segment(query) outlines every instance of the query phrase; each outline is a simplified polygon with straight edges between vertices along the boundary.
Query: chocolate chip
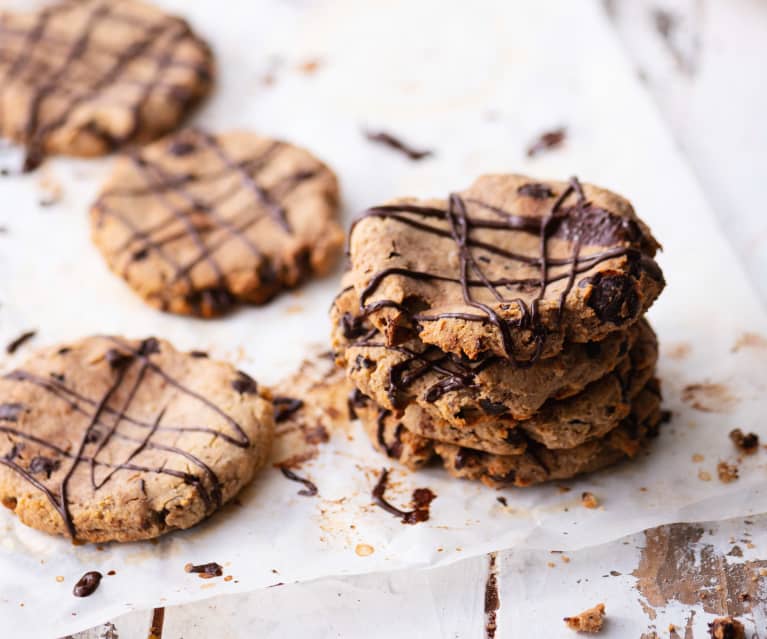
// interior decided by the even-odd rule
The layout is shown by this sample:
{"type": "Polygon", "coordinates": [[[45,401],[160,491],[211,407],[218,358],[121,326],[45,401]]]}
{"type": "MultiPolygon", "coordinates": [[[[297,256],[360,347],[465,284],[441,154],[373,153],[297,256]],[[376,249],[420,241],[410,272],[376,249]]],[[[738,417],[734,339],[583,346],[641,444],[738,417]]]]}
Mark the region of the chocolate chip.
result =
{"type": "Polygon", "coordinates": [[[153,337],[149,337],[142,341],[138,349],[138,355],[144,357],[160,352],[160,345],[158,340],[153,337]]]}
{"type": "Polygon", "coordinates": [[[479,403],[483,410],[487,415],[497,416],[508,412],[505,404],[492,402],[486,399],[480,399],[479,403]]]}
{"type": "Polygon", "coordinates": [[[24,405],[20,403],[4,403],[0,405],[0,420],[7,421],[16,422],[20,413],[24,410],[24,405]]]}
{"type": "Polygon", "coordinates": [[[517,192],[520,195],[531,197],[535,199],[546,199],[554,196],[554,193],[547,185],[539,183],[528,183],[519,187],[517,192]]]}
{"type": "Polygon", "coordinates": [[[634,283],[628,276],[621,274],[596,274],[590,281],[592,288],[588,295],[587,303],[589,307],[593,309],[598,318],[602,321],[620,325],[629,320],[636,318],[642,307],[634,283]]]}
{"type": "Polygon", "coordinates": [[[108,350],[105,356],[106,361],[107,361],[112,369],[117,370],[122,368],[133,360],[133,354],[123,352],[113,348],[108,350]]]}
{"type": "Polygon", "coordinates": [[[256,381],[242,371],[238,371],[238,376],[231,384],[232,388],[241,394],[257,394],[258,388],[256,381]]]}
{"type": "Polygon", "coordinates": [[[42,456],[36,456],[30,461],[29,470],[32,474],[45,474],[46,478],[50,478],[51,474],[59,468],[61,462],[42,456]]]}

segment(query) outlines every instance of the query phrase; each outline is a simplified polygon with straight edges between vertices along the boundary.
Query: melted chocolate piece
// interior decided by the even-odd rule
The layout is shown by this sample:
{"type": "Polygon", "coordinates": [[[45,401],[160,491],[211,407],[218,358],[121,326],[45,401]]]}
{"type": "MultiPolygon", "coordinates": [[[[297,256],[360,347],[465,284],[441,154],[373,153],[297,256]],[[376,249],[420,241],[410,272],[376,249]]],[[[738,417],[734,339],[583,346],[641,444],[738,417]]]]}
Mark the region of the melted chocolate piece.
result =
{"type": "Polygon", "coordinates": [[[376,504],[386,511],[401,519],[402,524],[415,524],[427,521],[430,515],[430,504],[437,497],[429,488],[420,488],[413,491],[412,499],[414,509],[411,511],[404,511],[397,508],[388,502],[385,497],[385,493],[388,481],[389,470],[384,468],[379,479],[372,492],[373,498],[376,504]]]}
{"type": "Polygon", "coordinates": [[[242,371],[238,371],[238,376],[231,384],[232,388],[241,394],[258,394],[258,386],[254,379],[242,371]]]}
{"type": "Polygon", "coordinates": [[[733,443],[738,449],[747,454],[753,454],[759,449],[759,436],[753,432],[746,434],[740,429],[736,428],[729,433],[729,437],[733,443]]]}
{"type": "Polygon", "coordinates": [[[507,498],[504,496],[498,496],[496,499],[499,503],[505,507],[508,506],[507,498]]]}
{"type": "MultiPolygon", "coordinates": [[[[6,380],[35,385],[43,392],[59,400],[77,415],[82,415],[86,421],[81,441],[74,449],[62,448],[55,443],[21,431],[2,422],[16,422],[24,409],[24,405],[11,403],[0,404],[0,432],[12,438],[26,441],[48,451],[48,455],[37,456],[48,461],[35,461],[37,472],[48,474],[66,463],[57,487],[49,487],[35,477],[35,469],[22,467],[16,460],[0,453],[0,464],[9,468],[42,493],[59,513],[70,537],[76,539],[76,530],[70,509],[68,493],[70,480],[81,463],[90,466],[91,486],[94,492],[106,485],[119,470],[176,477],[195,488],[209,513],[219,507],[222,501],[222,486],[215,472],[201,459],[182,448],[154,441],[157,432],[190,433],[207,433],[235,447],[248,448],[251,441],[241,426],[230,416],[206,398],[181,384],[150,359],[150,355],[159,352],[159,342],[153,338],[145,339],[136,350],[118,338],[110,338],[118,353],[128,353],[129,357],[119,359],[125,363],[116,368],[110,365],[110,384],[101,396],[89,397],[66,385],[63,378],[44,378],[23,370],[15,370],[5,376],[6,380]],[[233,433],[202,426],[180,426],[162,423],[164,409],[150,422],[138,419],[128,412],[129,405],[141,384],[151,375],[158,376],[170,387],[224,420],[233,433]],[[162,450],[170,456],[178,456],[198,471],[197,475],[162,466],[157,468],[141,464],[138,458],[144,449],[162,450]],[[135,443],[123,461],[100,459],[101,452],[115,439],[135,443]],[[142,437],[132,436],[118,430],[121,422],[129,423],[133,429],[143,429],[146,434],[142,437]],[[129,388],[128,400],[112,406],[112,399],[124,384],[129,388]],[[107,472],[97,482],[95,470],[98,466],[107,472]]],[[[18,447],[24,444],[14,442],[13,446],[18,447]]]]}
{"type": "Polygon", "coordinates": [[[635,319],[641,310],[641,303],[633,280],[625,274],[607,275],[597,273],[594,277],[585,279],[582,283],[587,282],[593,285],[587,300],[588,306],[593,309],[598,318],[604,322],[609,322],[620,326],[627,321],[635,319]]]}
{"type": "Polygon", "coordinates": [[[272,402],[275,409],[275,422],[280,423],[286,420],[302,408],[304,404],[302,400],[288,397],[277,396],[273,398],[272,402]]]}
{"type": "Polygon", "coordinates": [[[6,346],[6,353],[10,355],[15,353],[21,346],[36,335],[38,331],[32,330],[24,332],[6,346]]]}
{"type": "Polygon", "coordinates": [[[92,571],[85,573],[75,585],[73,589],[73,595],[76,597],[87,597],[93,594],[99,586],[102,579],[102,574],[97,571],[92,571]]]}
{"type": "Polygon", "coordinates": [[[0,421],[16,422],[19,416],[24,409],[24,405],[19,403],[4,403],[0,405],[0,421]]]}
{"type": "Polygon", "coordinates": [[[215,562],[211,562],[206,564],[196,565],[189,563],[185,565],[185,572],[198,574],[200,577],[205,579],[222,576],[223,572],[223,567],[219,564],[215,562]]]}
{"type": "Polygon", "coordinates": [[[497,628],[497,612],[500,607],[500,598],[497,583],[497,576],[496,553],[489,553],[489,564],[488,575],[485,586],[484,607],[486,619],[485,630],[486,628],[486,639],[495,639],[497,628]]]}
{"type": "Polygon", "coordinates": [[[283,466],[280,469],[282,473],[287,479],[303,484],[305,488],[298,491],[298,495],[310,497],[318,494],[318,490],[316,485],[308,479],[299,476],[289,469],[283,466]]]}
{"type": "Polygon", "coordinates": [[[29,472],[33,474],[45,474],[46,479],[50,479],[52,473],[56,471],[60,466],[59,460],[55,460],[44,456],[36,456],[31,461],[29,467],[29,472]]]}
{"type": "Polygon", "coordinates": [[[566,137],[566,130],[564,127],[542,133],[536,141],[529,146],[526,152],[528,157],[532,157],[544,151],[557,148],[562,145],[566,137]]]}
{"type": "Polygon", "coordinates": [[[373,132],[367,131],[365,134],[368,140],[382,144],[402,153],[411,160],[418,161],[434,154],[429,150],[416,150],[391,134],[384,132],[373,132]]]}
{"type": "Polygon", "coordinates": [[[116,370],[122,368],[133,360],[133,354],[121,352],[121,351],[117,349],[113,348],[108,350],[105,357],[112,368],[116,370]]]}
{"type": "Polygon", "coordinates": [[[554,192],[547,185],[538,183],[529,183],[519,187],[517,191],[520,195],[531,197],[535,199],[546,199],[554,196],[554,192]]]}

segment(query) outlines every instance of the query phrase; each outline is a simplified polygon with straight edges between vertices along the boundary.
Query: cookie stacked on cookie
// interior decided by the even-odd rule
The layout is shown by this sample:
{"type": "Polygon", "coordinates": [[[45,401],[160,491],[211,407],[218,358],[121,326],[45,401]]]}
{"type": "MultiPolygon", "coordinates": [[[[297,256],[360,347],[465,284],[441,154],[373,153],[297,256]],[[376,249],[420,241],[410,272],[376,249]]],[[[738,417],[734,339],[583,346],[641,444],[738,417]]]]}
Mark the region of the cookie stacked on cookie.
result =
{"type": "Polygon", "coordinates": [[[524,486],[593,471],[636,454],[661,421],[659,384],[654,376],[658,348],[655,335],[643,315],[664,288],[663,274],[653,258],[660,246],[625,198],[575,179],[565,182],[540,182],[516,175],[481,176],[466,190],[442,200],[403,199],[370,209],[354,224],[349,239],[350,268],[332,308],[334,349],[355,389],[351,401],[377,449],[415,469],[438,457],[452,475],[480,480],[491,486],[524,486]]]}

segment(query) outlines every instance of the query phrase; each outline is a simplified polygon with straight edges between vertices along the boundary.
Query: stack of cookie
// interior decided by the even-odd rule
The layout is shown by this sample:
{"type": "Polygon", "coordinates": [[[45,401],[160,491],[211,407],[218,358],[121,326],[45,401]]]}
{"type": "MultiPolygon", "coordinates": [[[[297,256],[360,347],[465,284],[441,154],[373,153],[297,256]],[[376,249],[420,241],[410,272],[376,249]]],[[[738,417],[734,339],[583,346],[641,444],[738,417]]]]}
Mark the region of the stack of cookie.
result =
{"type": "Polygon", "coordinates": [[[332,308],[334,350],[354,388],[350,402],[379,450],[415,469],[438,457],[453,476],[478,479],[491,486],[524,486],[592,471],[637,454],[645,440],[656,432],[661,419],[659,383],[654,377],[658,349],[655,335],[643,315],[664,288],[663,274],[653,258],[659,245],[627,200],[609,191],[579,182],[539,182],[517,175],[483,175],[468,189],[445,200],[400,199],[368,210],[352,227],[349,244],[350,268],[332,308]]]}

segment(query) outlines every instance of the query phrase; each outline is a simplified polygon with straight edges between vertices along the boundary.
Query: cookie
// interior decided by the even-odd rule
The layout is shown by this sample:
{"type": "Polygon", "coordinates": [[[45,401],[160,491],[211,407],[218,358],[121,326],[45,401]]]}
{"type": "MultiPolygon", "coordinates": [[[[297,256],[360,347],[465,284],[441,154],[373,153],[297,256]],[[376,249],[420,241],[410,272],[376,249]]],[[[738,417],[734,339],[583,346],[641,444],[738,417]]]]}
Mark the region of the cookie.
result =
{"type": "Polygon", "coordinates": [[[518,175],[488,175],[478,178],[466,191],[451,194],[447,200],[399,200],[367,210],[353,227],[350,236],[350,260],[353,285],[360,298],[361,311],[382,334],[388,347],[400,344],[415,336],[445,352],[474,359],[488,351],[522,366],[560,353],[566,340],[580,343],[601,340],[614,330],[632,325],[649,307],[664,287],[662,272],[653,258],[659,245],[626,199],[606,190],[578,182],[537,182],[518,175]]]}
{"type": "Polygon", "coordinates": [[[414,470],[423,466],[438,457],[450,474],[456,477],[479,480],[490,487],[518,486],[523,487],[548,481],[568,479],[577,475],[602,469],[623,459],[635,457],[647,439],[655,435],[661,422],[660,393],[657,380],[652,380],[633,403],[631,414],[605,436],[587,441],[573,448],[552,450],[536,442],[528,441],[523,452],[510,455],[498,455],[422,437],[410,432],[389,415],[384,415],[380,427],[378,410],[371,402],[360,407],[359,413],[375,447],[414,470]]]}
{"type": "Polygon", "coordinates": [[[355,290],[347,287],[336,299],[332,308],[333,341],[338,363],[346,368],[349,377],[361,391],[389,410],[398,411],[415,402],[434,418],[461,427],[496,421],[499,416],[520,420],[532,417],[547,400],[571,397],[616,368],[620,362],[628,358],[628,352],[640,338],[649,343],[641,350],[649,361],[655,338],[646,322],[640,321],[623,331],[615,331],[600,342],[568,343],[558,356],[539,361],[531,367],[516,367],[507,360],[492,354],[482,354],[478,360],[470,361],[449,353],[444,353],[415,339],[396,346],[388,346],[379,331],[354,313],[359,307],[355,290]]]}
{"type": "Polygon", "coordinates": [[[64,0],[34,12],[22,13],[0,12],[0,136],[26,146],[25,170],[33,170],[50,154],[85,156],[102,155],[129,143],[147,142],[175,128],[186,113],[210,91],[214,75],[212,51],[183,20],[165,14],[155,7],[133,0],[64,0]]]}
{"type": "Polygon", "coordinates": [[[258,304],[268,301],[281,289],[296,287],[311,273],[324,274],[332,267],[343,248],[343,232],[337,221],[339,195],[337,181],[331,170],[307,151],[287,143],[244,132],[215,135],[189,128],[120,159],[91,210],[92,238],[112,271],[124,278],[133,289],[151,305],[168,312],[209,317],[223,314],[240,302],[258,304]]]}
{"type": "Polygon", "coordinates": [[[24,524],[43,531],[92,542],[132,541],[156,537],[172,530],[189,528],[213,513],[247,484],[269,455],[274,429],[273,408],[252,379],[226,363],[213,361],[199,353],[180,353],[165,341],[150,338],[140,341],[98,336],[37,352],[20,368],[0,377],[0,502],[15,512],[24,524]]]}

